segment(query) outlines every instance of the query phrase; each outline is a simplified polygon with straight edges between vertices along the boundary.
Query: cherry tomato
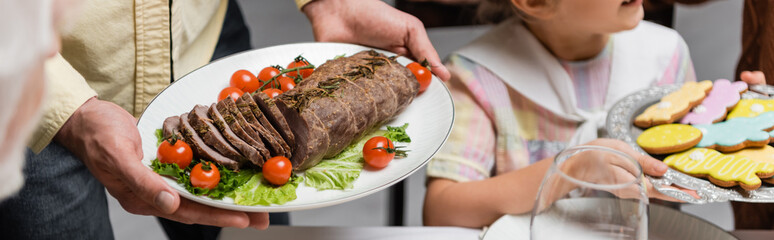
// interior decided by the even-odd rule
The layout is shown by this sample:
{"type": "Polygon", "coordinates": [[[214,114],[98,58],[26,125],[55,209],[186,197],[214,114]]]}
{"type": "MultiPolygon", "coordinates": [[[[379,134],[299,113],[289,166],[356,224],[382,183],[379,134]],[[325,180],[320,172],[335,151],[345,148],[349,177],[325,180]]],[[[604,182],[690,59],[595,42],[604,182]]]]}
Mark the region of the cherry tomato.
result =
{"type": "Polygon", "coordinates": [[[265,82],[269,80],[280,73],[280,71],[277,67],[271,66],[269,67],[267,67],[261,70],[257,76],[258,79],[265,82]]]}
{"type": "Polygon", "coordinates": [[[365,144],[363,148],[363,156],[365,161],[368,165],[373,167],[379,169],[386,167],[389,163],[395,156],[395,148],[392,142],[388,138],[381,136],[375,136],[368,140],[365,144]]]}
{"type": "Polygon", "coordinates": [[[292,165],[289,159],[283,156],[277,156],[269,159],[265,162],[262,168],[263,177],[269,182],[275,185],[281,186],[288,182],[291,175],[292,169],[292,165]]]}
{"type": "Polygon", "coordinates": [[[191,184],[196,187],[207,189],[214,189],[218,184],[220,180],[220,174],[215,164],[208,162],[203,162],[195,165],[192,169],[190,175],[191,184]],[[208,165],[203,165],[203,163],[206,164],[208,165]]]}
{"type": "Polygon", "coordinates": [[[230,87],[235,87],[243,91],[243,92],[247,92],[251,93],[256,91],[262,84],[252,73],[247,70],[238,70],[232,74],[230,82],[230,87]]]}
{"type": "Polygon", "coordinates": [[[222,101],[222,100],[227,98],[227,97],[231,96],[232,100],[236,100],[244,94],[244,92],[239,89],[235,87],[225,87],[220,93],[218,97],[218,101],[222,101]]]}
{"type": "Polygon", "coordinates": [[[189,166],[193,158],[193,152],[188,144],[181,140],[173,139],[168,139],[161,143],[158,149],[157,156],[158,160],[162,163],[172,164],[176,164],[179,168],[184,169],[189,166]]]}
{"type": "Polygon", "coordinates": [[[267,88],[262,91],[262,92],[269,96],[271,98],[273,98],[277,96],[282,93],[284,93],[281,90],[273,88],[267,88]]]}
{"type": "Polygon", "coordinates": [[[285,92],[294,88],[295,88],[296,84],[294,80],[294,79],[288,77],[282,76],[280,78],[279,76],[276,80],[279,84],[282,92],[285,92]]]}
{"type": "MultiPolygon", "coordinates": [[[[300,73],[302,78],[305,79],[313,73],[314,69],[310,68],[309,69],[305,69],[289,72],[287,74],[288,76],[293,77],[297,76],[299,72],[300,73]]],[[[296,59],[296,60],[288,64],[287,69],[288,69],[310,65],[306,60],[300,59],[296,59]]]]}
{"type": "Polygon", "coordinates": [[[419,93],[421,93],[425,91],[430,84],[431,83],[432,75],[430,71],[419,63],[415,62],[413,62],[409,64],[408,63],[407,68],[409,68],[416,78],[420,85],[419,93]]]}

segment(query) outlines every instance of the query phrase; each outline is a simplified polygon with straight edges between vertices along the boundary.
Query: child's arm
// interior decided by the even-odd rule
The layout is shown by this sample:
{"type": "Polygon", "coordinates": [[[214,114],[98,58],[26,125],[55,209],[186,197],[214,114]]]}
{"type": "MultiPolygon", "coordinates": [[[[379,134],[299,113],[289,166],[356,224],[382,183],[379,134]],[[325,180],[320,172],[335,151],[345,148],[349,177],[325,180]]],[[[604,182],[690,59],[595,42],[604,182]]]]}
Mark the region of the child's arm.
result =
{"type": "MultiPolygon", "coordinates": [[[[428,183],[423,216],[425,225],[448,225],[478,228],[492,223],[498,218],[506,214],[520,214],[527,213],[532,210],[540,184],[546,172],[552,163],[553,158],[547,158],[524,168],[483,180],[467,182],[456,182],[452,180],[440,178],[431,178],[428,183]]],[[[662,162],[651,157],[640,154],[635,151],[625,143],[617,140],[607,139],[598,139],[587,144],[608,147],[621,151],[633,157],[640,163],[645,174],[653,176],[661,176],[667,171],[667,166],[662,162]]],[[[677,201],[660,193],[647,180],[646,184],[648,196],[673,201],[677,201]]]]}
{"type": "Polygon", "coordinates": [[[446,225],[478,228],[492,223],[498,218],[507,213],[525,213],[531,210],[540,184],[544,175],[552,162],[552,158],[547,158],[521,169],[479,181],[459,182],[442,178],[430,178],[427,187],[423,216],[424,224],[429,226],[446,225]]]}

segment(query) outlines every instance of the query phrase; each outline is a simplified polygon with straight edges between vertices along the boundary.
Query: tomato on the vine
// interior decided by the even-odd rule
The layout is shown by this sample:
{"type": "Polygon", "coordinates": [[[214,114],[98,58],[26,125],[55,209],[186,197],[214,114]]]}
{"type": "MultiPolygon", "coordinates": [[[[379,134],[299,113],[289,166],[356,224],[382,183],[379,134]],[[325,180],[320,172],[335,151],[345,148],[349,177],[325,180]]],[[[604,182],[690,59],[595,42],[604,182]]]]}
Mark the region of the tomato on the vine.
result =
{"type": "Polygon", "coordinates": [[[391,140],[385,137],[381,136],[375,136],[368,140],[365,144],[363,148],[363,157],[366,163],[370,166],[379,169],[386,167],[389,163],[395,156],[396,150],[391,140]]]}
{"type": "Polygon", "coordinates": [[[413,62],[405,66],[413,73],[417,80],[420,85],[419,92],[420,93],[424,92],[430,84],[431,83],[432,75],[429,69],[416,62],[413,62]]]}
{"type": "Polygon", "coordinates": [[[276,79],[276,80],[279,84],[280,88],[282,92],[285,92],[294,88],[295,88],[296,84],[294,80],[294,79],[288,77],[282,76],[281,76],[276,79]]]}
{"type": "Polygon", "coordinates": [[[174,138],[163,141],[159,146],[157,153],[157,157],[159,162],[169,164],[175,164],[181,169],[185,169],[191,162],[193,158],[193,154],[192,150],[188,144],[181,140],[174,138]]]}
{"type": "Polygon", "coordinates": [[[284,93],[281,90],[273,88],[267,88],[262,91],[262,92],[269,96],[271,98],[273,98],[277,96],[282,93],[284,93]]]}
{"type": "Polygon", "coordinates": [[[277,156],[269,159],[263,164],[262,169],[263,177],[269,182],[275,185],[281,186],[288,182],[291,176],[292,169],[292,165],[289,159],[283,156],[277,156]]]}
{"type": "MultiPolygon", "coordinates": [[[[291,77],[295,77],[296,76],[300,73],[301,76],[304,80],[312,74],[314,70],[313,68],[308,68],[310,69],[303,69],[295,71],[288,72],[287,75],[291,77]]],[[[288,64],[287,69],[290,69],[310,65],[310,63],[304,59],[299,57],[300,58],[297,58],[292,62],[288,64]]]]}
{"type": "Polygon", "coordinates": [[[235,87],[245,92],[251,93],[256,91],[261,85],[261,83],[252,73],[247,70],[242,69],[237,71],[232,74],[230,82],[230,87],[235,87]]]}
{"type": "Polygon", "coordinates": [[[214,189],[218,184],[220,180],[220,173],[216,165],[211,162],[203,162],[195,165],[190,172],[190,176],[191,184],[195,187],[206,189],[214,189]]]}
{"type": "Polygon", "coordinates": [[[278,69],[278,65],[277,67],[273,66],[269,66],[264,68],[258,73],[257,78],[262,81],[265,82],[271,80],[274,76],[279,75],[281,71],[278,69]]]}
{"type": "Polygon", "coordinates": [[[226,87],[219,93],[218,97],[218,101],[222,101],[222,100],[227,98],[227,97],[231,96],[232,100],[235,100],[242,96],[245,93],[239,89],[235,87],[226,87]]]}

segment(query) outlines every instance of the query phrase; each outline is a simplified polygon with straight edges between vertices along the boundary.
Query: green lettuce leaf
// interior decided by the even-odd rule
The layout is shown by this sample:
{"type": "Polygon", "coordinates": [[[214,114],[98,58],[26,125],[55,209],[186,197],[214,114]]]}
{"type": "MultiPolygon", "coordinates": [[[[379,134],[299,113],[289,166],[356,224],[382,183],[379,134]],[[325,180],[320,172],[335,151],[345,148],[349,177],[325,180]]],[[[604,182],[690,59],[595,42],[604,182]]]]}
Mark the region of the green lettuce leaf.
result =
{"type": "Polygon", "coordinates": [[[235,189],[244,184],[252,177],[256,175],[256,171],[249,169],[244,169],[238,172],[234,172],[224,167],[217,164],[221,177],[220,181],[216,187],[212,189],[206,189],[195,187],[190,183],[190,174],[191,168],[201,161],[196,159],[193,162],[187,169],[180,169],[177,165],[173,164],[160,163],[156,158],[152,162],[151,167],[153,171],[161,175],[172,177],[187,190],[194,195],[205,195],[214,199],[221,199],[226,196],[232,196],[231,194],[235,189]]]}
{"type": "Polygon", "coordinates": [[[264,181],[262,177],[262,173],[256,173],[246,183],[236,189],[233,193],[233,197],[236,204],[243,205],[263,205],[267,206],[272,204],[276,204],[280,205],[297,198],[296,191],[297,186],[301,182],[301,178],[297,176],[292,176],[288,183],[282,186],[274,186],[269,183],[264,181]]]}
{"type": "Polygon", "coordinates": [[[162,143],[164,139],[163,138],[163,134],[162,129],[158,129],[155,131],[155,135],[157,139],[157,147],[162,143]]]}
{"type": "Polygon", "coordinates": [[[409,124],[405,122],[405,124],[399,127],[387,126],[387,131],[388,132],[383,135],[394,142],[402,142],[409,143],[411,142],[411,138],[409,136],[406,132],[406,128],[407,128],[409,124]]]}
{"type": "Polygon", "coordinates": [[[378,130],[367,135],[354,144],[350,145],[337,155],[329,159],[325,159],[315,166],[305,171],[305,184],[318,190],[324,190],[335,189],[340,190],[353,188],[353,183],[359,176],[363,168],[364,162],[362,155],[362,149],[368,139],[374,136],[381,136],[388,131],[378,130]]]}

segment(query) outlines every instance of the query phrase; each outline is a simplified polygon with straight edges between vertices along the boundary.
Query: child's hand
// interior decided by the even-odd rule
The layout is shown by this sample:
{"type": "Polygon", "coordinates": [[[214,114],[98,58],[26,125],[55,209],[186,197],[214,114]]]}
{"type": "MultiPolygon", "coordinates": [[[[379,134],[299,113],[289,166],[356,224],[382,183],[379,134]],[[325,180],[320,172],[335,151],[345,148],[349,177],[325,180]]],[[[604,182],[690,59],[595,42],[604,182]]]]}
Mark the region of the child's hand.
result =
{"type": "MultiPolygon", "coordinates": [[[[641,166],[644,174],[657,177],[662,176],[666,173],[668,166],[663,162],[649,156],[638,153],[627,144],[619,140],[611,139],[597,139],[586,144],[587,145],[592,145],[608,147],[622,152],[637,160],[641,166]]],[[[667,196],[656,190],[652,184],[646,179],[644,179],[648,197],[652,198],[656,198],[669,201],[679,201],[677,199],[667,196]]],[[[695,191],[693,190],[670,187],[683,191],[698,199],[699,198],[695,191]]],[[[625,197],[626,193],[622,192],[614,194],[625,197]]]]}
{"type": "Polygon", "coordinates": [[[740,75],[740,79],[750,85],[753,85],[766,84],[766,79],[764,74],[760,71],[743,71],[740,75]]]}

